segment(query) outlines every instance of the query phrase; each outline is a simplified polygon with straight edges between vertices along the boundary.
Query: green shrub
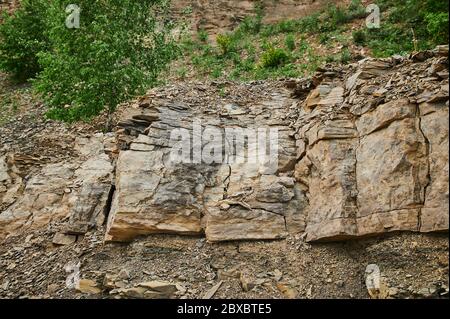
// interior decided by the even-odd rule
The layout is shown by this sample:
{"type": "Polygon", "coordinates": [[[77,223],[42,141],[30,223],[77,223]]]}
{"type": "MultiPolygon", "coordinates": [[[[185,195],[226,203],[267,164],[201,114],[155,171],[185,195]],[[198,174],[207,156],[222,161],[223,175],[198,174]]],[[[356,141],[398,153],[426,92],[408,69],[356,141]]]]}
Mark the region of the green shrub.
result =
{"type": "Polygon", "coordinates": [[[328,18],[334,27],[335,26],[340,25],[346,23],[350,20],[350,18],[345,9],[339,6],[337,6],[333,4],[328,8],[327,13],[328,18]]]}
{"type": "Polygon", "coordinates": [[[285,41],[285,45],[288,50],[293,51],[295,50],[296,46],[295,39],[294,35],[290,34],[286,36],[285,41]]]}
{"type": "Polygon", "coordinates": [[[319,40],[320,44],[327,44],[331,39],[331,35],[328,33],[322,33],[321,35],[320,33],[319,40]]]}
{"type": "Polygon", "coordinates": [[[366,32],[365,34],[364,30],[356,30],[358,31],[354,31],[353,34],[352,33],[354,43],[360,45],[364,45],[366,41],[366,32]]]}
{"type": "Polygon", "coordinates": [[[436,44],[441,44],[448,43],[449,31],[449,17],[448,13],[441,12],[439,13],[429,13],[425,15],[425,19],[427,26],[427,30],[432,38],[436,44]]]}
{"type": "Polygon", "coordinates": [[[236,31],[236,32],[240,33],[249,34],[247,33],[257,34],[260,32],[263,26],[264,9],[261,3],[256,1],[254,11],[254,15],[248,16],[246,16],[240,24],[236,31]]]}
{"type": "Polygon", "coordinates": [[[263,24],[262,23],[262,15],[257,14],[256,16],[249,16],[245,17],[243,21],[240,23],[239,28],[240,31],[246,33],[251,33],[256,34],[260,32],[263,24]]]}
{"type": "Polygon", "coordinates": [[[201,42],[207,42],[209,36],[207,32],[205,30],[201,29],[198,33],[198,37],[201,42]]]}
{"type": "Polygon", "coordinates": [[[21,6],[12,16],[4,15],[4,21],[0,26],[0,69],[10,73],[19,81],[25,81],[35,76],[41,69],[38,62],[37,54],[48,49],[49,45],[47,37],[45,36],[43,27],[45,16],[46,7],[45,0],[25,0],[21,2],[21,6]]]}
{"type": "Polygon", "coordinates": [[[307,16],[299,20],[298,23],[299,31],[302,31],[307,33],[311,33],[318,32],[320,24],[320,14],[318,13],[314,13],[312,14],[307,16]]]}
{"type": "Polygon", "coordinates": [[[216,38],[216,42],[217,44],[221,50],[222,54],[226,55],[227,54],[233,51],[234,51],[234,40],[231,35],[227,34],[218,34],[216,38]]]}
{"type": "Polygon", "coordinates": [[[149,87],[155,84],[159,73],[170,60],[175,56],[176,48],[167,36],[168,26],[157,20],[155,10],[161,14],[166,5],[163,0],[143,1],[119,0],[93,1],[89,0],[78,0],[77,4],[81,7],[80,29],[68,29],[65,24],[66,14],[64,8],[71,1],[55,0],[49,2],[45,27],[52,50],[40,52],[38,56],[42,69],[34,84],[38,92],[42,93],[47,104],[51,107],[48,116],[52,118],[66,121],[85,120],[100,113],[105,107],[112,113],[117,104],[144,92],[149,87]]]}
{"type": "Polygon", "coordinates": [[[285,64],[289,59],[289,55],[282,49],[280,48],[270,47],[262,54],[261,59],[261,66],[264,68],[275,68],[285,64]]]}
{"type": "Polygon", "coordinates": [[[449,0],[410,0],[406,1],[388,0],[379,0],[379,4],[382,12],[387,12],[386,17],[381,24],[381,28],[387,30],[378,33],[370,32],[370,40],[369,44],[375,44],[374,50],[379,51],[381,55],[388,55],[394,53],[400,49],[404,53],[409,52],[415,48],[412,44],[413,37],[411,29],[414,30],[415,38],[417,41],[417,49],[420,50],[432,48],[439,44],[443,44],[448,43],[449,39],[448,22],[449,0]],[[387,50],[382,49],[383,46],[387,46],[387,50]]]}
{"type": "Polygon", "coordinates": [[[346,64],[351,61],[352,57],[352,55],[349,49],[348,48],[344,48],[341,53],[340,60],[340,62],[346,64]]]}
{"type": "Polygon", "coordinates": [[[362,6],[361,0],[352,0],[348,7],[348,15],[350,20],[363,18],[367,16],[366,9],[363,5],[362,6]]]}

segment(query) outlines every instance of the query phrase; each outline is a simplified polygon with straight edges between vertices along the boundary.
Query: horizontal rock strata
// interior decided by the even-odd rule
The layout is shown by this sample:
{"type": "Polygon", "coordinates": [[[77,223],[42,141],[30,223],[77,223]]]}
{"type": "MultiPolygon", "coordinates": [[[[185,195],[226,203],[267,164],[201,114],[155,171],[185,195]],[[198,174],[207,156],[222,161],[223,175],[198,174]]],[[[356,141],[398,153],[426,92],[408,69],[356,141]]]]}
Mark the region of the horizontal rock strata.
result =
{"type": "Polygon", "coordinates": [[[448,46],[441,46],[432,51],[417,53],[407,58],[398,56],[386,59],[366,59],[344,67],[326,66],[311,78],[275,82],[183,84],[153,90],[133,104],[120,109],[117,132],[76,138],[73,157],[56,163],[40,163],[34,157],[11,153],[0,154],[0,239],[57,221],[65,221],[65,227],[53,237],[56,245],[70,244],[91,228],[106,225],[106,241],[130,241],[138,236],[162,233],[205,236],[211,242],[284,238],[289,234],[305,232],[307,241],[342,240],[397,231],[431,232],[448,230],[448,174],[448,46]],[[231,130],[236,133],[241,130],[246,137],[241,145],[235,135],[227,135],[231,130]],[[269,156],[268,152],[276,149],[278,156],[269,156]],[[265,132],[261,137],[250,132],[265,132]],[[272,148],[274,141],[278,141],[278,148],[272,148]]]}

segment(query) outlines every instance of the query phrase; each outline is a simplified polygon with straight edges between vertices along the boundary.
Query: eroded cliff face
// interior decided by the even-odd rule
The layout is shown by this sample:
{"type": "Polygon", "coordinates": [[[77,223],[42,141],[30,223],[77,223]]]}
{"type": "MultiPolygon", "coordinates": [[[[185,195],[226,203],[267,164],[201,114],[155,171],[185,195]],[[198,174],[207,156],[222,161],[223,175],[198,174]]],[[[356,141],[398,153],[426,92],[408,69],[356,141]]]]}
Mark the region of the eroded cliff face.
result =
{"type": "MultiPolygon", "coordinates": [[[[34,105],[30,113],[0,127],[0,296],[11,297],[38,296],[46,297],[158,298],[170,292],[170,298],[200,298],[211,294],[224,298],[261,298],[368,297],[363,281],[367,264],[375,262],[380,266],[383,278],[382,298],[429,297],[448,296],[448,234],[429,234],[448,231],[448,45],[405,58],[368,59],[343,67],[327,66],[309,79],[250,82],[177,83],[153,90],[138,100],[118,108],[115,132],[103,133],[81,123],[71,127],[43,119],[43,105],[34,105]],[[266,145],[278,140],[278,161],[238,162],[229,164],[181,163],[173,161],[169,155],[174,146],[170,134],[177,129],[185,129],[193,139],[212,128],[222,136],[228,128],[278,130],[277,139],[265,136],[266,145]],[[66,286],[68,261],[82,264],[83,278],[76,290],[66,286]],[[335,241],[320,246],[316,241],[335,241]],[[127,245],[117,245],[113,242],[131,242],[127,245]]],[[[254,151],[257,142],[249,139],[242,152],[228,150],[219,155],[245,159],[248,150],[254,151]]],[[[228,140],[221,139],[201,140],[203,150],[219,144],[225,151],[228,140]]],[[[193,152],[196,145],[185,141],[180,146],[193,152]]]]}
{"type": "MultiPolygon", "coordinates": [[[[448,230],[448,47],[439,47],[433,51],[419,53],[408,59],[397,57],[381,60],[367,59],[343,68],[328,67],[309,79],[273,82],[189,84],[175,85],[151,91],[132,106],[123,109],[116,133],[75,136],[73,156],[37,165],[35,158],[12,151],[4,151],[0,157],[0,237],[4,238],[32,229],[43,227],[54,221],[67,220],[57,237],[56,241],[73,240],[93,228],[101,229],[108,218],[105,237],[109,241],[130,241],[138,236],[162,233],[206,236],[207,241],[222,241],[284,238],[289,234],[305,233],[307,241],[328,240],[342,240],[397,231],[431,232],[448,230]],[[181,128],[189,132],[188,149],[192,155],[197,147],[189,141],[212,127],[224,137],[227,129],[277,129],[278,161],[272,164],[270,156],[263,162],[236,161],[232,163],[175,163],[170,156],[173,145],[170,134],[181,128]]],[[[245,159],[249,150],[256,150],[258,141],[249,139],[243,150],[221,154],[245,159]]],[[[205,149],[217,143],[225,150],[227,139],[202,139],[201,149],[205,149]]],[[[270,146],[271,136],[266,135],[266,145],[270,146]]]]}

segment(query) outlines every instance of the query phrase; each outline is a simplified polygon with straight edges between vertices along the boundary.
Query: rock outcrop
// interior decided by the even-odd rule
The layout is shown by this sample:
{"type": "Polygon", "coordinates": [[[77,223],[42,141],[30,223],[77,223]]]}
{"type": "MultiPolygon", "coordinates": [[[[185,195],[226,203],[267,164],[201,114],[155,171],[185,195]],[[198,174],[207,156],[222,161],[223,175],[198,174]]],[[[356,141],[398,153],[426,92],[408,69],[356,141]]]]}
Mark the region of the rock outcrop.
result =
{"type": "MultiPolygon", "coordinates": [[[[127,132],[139,136],[119,156],[117,169],[118,183],[107,232],[110,240],[127,240],[138,235],[163,232],[168,233],[205,234],[209,241],[283,238],[287,233],[307,231],[307,240],[338,240],[395,231],[418,231],[423,232],[448,230],[448,81],[446,47],[430,52],[426,61],[396,57],[382,60],[366,59],[346,68],[322,70],[312,79],[298,81],[294,86],[295,95],[303,95],[300,100],[293,99],[281,88],[268,98],[251,103],[227,104],[219,101],[205,109],[197,108],[180,98],[153,104],[151,94],[140,104],[132,118],[121,123],[127,132]],[[205,132],[205,127],[212,126],[223,131],[226,127],[257,128],[276,127],[280,133],[279,142],[280,153],[277,167],[272,173],[264,170],[267,163],[223,164],[174,164],[169,161],[170,130],[185,128],[195,135],[191,120],[196,118],[204,125],[199,135],[205,132]],[[147,117],[148,124],[142,126],[147,117]]],[[[225,149],[226,138],[218,142],[225,149]]],[[[253,148],[249,140],[248,151],[253,148]]]]}
{"type": "MultiPolygon", "coordinates": [[[[295,141],[292,136],[293,130],[286,125],[287,109],[292,101],[285,90],[284,95],[274,93],[265,100],[252,104],[231,104],[218,101],[210,105],[201,105],[202,99],[192,106],[193,101],[172,99],[151,104],[146,100],[141,102],[131,118],[118,123],[124,128],[125,136],[118,139],[129,140],[129,134],[137,136],[119,156],[116,171],[116,189],[107,230],[107,239],[123,241],[142,235],[157,233],[200,234],[204,232],[210,241],[245,239],[269,239],[282,238],[287,234],[286,219],[293,220],[293,224],[299,224],[299,231],[304,226],[300,218],[301,193],[296,189],[294,179],[287,173],[294,167],[296,158],[295,141]],[[278,168],[271,174],[264,174],[270,167],[269,160],[252,163],[238,161],[223,164],[222,153],[235,158],[248,158],[247,150],[257,146],[248,141],[249,147],[240,152],[234,147],[226,154],[226,129],[247,129],[254,133],[259,129],[267,130],[271,127],[279,127],[279,138],[283,143],[280,151],[279,164],[282,176],[276,176],[278,168]],[[199,163],[175,163],[171,158],[172,145],[171,133],[181,129],[187,130],[189,141],[182,141],[193,158],[200,156],[199,163]],[[221,148],[218,160],[211,163],[204,163],[206,149],[216,144],[221,148]],[[208,130],[215,130],[220,136],[220,140],[207,140],[208,130]],[[196,139],[201,143],[197,146],[203,153],[196,154],[196,139]]],[[[198,88],[176,92],[179,88],[167,88],[166,95],[200,94],[198,88]]],[[[262,91],[265,86],[257,86],[257,91],[262,91]]],[[[242,90],[249,90],[252,86],[243,86],[242,90]]],[[[264,139],[269,144],[267,131],[264,139]]],[[[147,98],[152,99],[151,93],[147,98]]]]}
{"type": "Polygon", "coordinates": [[[90,228],[102,226],[109,207],[108,201],[113,185],[113,166],[111,160],[105,151],[102,143],[110,138],[102,134],[98,134],[88,138],[78,137],[75,142],[75,148],[78,152],[78,157],[69,161],[44,165],[39,172],[31,176],[20,177],[20,170],[16,168],[14,158],[5,161],[6,155],[0,159],[3,163],[0,167],[0,181],[7,192],[0,192],[0,199],[7,208],[0,213],[0,239],[20,231],[43,227],[53,221],[67,219],[67,229],[63,230],[65,233],[74,235],[86,233],[90,228]]]}
{"type": "Polygon", "coordinates": [[[297,180],[308,188],[309,207],[305,208],[307,240],[334,240],[401,230],[427,232],[431,231],[448,230],[448,150],[448,117],[448,51],[448,47],[441,47],[432,52],[428,52],[428,56],[436,56],[422,64],[416,61],[414,56],[408,61],[398,57],[382,60],[367,59],[360,61],[350,73],[339,70],[329,70],[318,75],[320,83],[304,101],[296,124],[301,156],[295,170],[297,180]]]}
{"type": "Polygon", "coordinates": [[[72,155],[60,161],[35,165],[40,160],[32,156],[3,152],[0,157],[0,239],[56,221],[66,224],[54,238],[56,245],[70,244],[91,228],[101,228],[106,223],[106,240],[111,241],[129,241],[139,236],[162,233],[205,236],[210,242],[285,238],[288,234],[304,233],[308,241],[341,240],[398,231],[428,232],[448,230],[448,45],[432,51],[422,52],[407,58],[397,56],[387,59],[366,59],[344,67],[328,66],[309,79],[240,83],[176,84],[152,91],[131,106],[121,108],[117,132],[75,138],[72,155]],[[237,135],[227,135],[230,131],[243,133],[242,144],[237,135]]]}

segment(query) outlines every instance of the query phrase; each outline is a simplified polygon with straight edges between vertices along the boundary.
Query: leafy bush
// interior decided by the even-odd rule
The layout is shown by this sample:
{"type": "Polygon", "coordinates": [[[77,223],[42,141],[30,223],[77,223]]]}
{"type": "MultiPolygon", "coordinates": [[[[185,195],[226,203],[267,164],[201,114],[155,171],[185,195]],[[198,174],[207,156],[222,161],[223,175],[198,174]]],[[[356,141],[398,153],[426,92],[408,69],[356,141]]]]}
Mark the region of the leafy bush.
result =
{"type": "Polygon", "coordinates": [[[364,45],[366,41],[366,32],[365,34],[364,30],[356,30],[358,31],[354,31],[353,34],[352,33],[354,43],[360,45],[364,45]]]}
{"type": "Polygon", "coordinates": [[[427,26],[427,30],[435,43],[448,43],[449,31],[449,17],[448,13],[441,12],[439,13],[429,13],[425,15],[425,19],[427,26]]]}
{"type": "Polygon", "coordinates": [[[21,6],[11,17],[4,13],[4,21],[0,26],[0,69],[4,71],[9,72],[19,81],[25,81],[35,76],[41,69],[38,61],[37,54],[48,49],[49,45],[47,37],[44,33],[43,24],[46,7],[45,0],[25,0],[21,2],[21,6]]]}
{"type": "Polygon", "coordinates": [[[262,54],[261,59],[261,66],[264,68],[273,68],[278,67],[286,63],[289,59],[289,55],[282,49],[280,48],[270,47],[262,54]]]}
{"type": "Polygon", "coordinates": [[[339,6],[337,6],[333,4],[328,9],[327,14],[329,19],[333,26],[341,25],[342,24],[347,23],[350,19],[350,18],[345,9],[339,6]]]}
{"type": "Polygon", "coordinates": [[[225,34],[218,34],[216,38],[216,42],[219,47],[224,55],[225,55],[234,50],[234,40],[231,35],[225,34]]]}
{"type": "Polygon", "coordinates": [[[198,37],[201,42],[207,42],[209,36],[207,32],[205,30],[201,29],[198,33],[198,37]]]}
{"type": "Polygon", "coordinates": [[[352,55],[349,49],[348,48],[344,48],[341,53],[340,60],[341,63],[346,64],[351,61],[352,57],[352,55]]]}
{"type": "Polygon", "coordinates": [[[285,39],[285,45],[289,51],[294,51],[296,47],[295,39],[294,35],[290,34],[288,34],[285,39]]]}
{"type": "Polygon", "coordinates": [[[361,0],[352,0],[348,7],[348,15],[350,20],[363,18],[367,16],[366,9],[364,5],[362,5],[361,0]]]}
{"type": "Polygon", "coordinates": [[[320,22],[320,14],[318,13],[314,13],[312,14],[307,16],[299,20],[298,23],[299,31],[301,31],[309,33],[313,33],[318,31],[319,30],[320,22]]]}
{"type": "Polygon", "coordinates": [[[80,29],[68,29],[65,24],[66,14],[64,8],[70,1],[56,0],[49,2],[45,27],[52,50],[39,52],[38,56],[42,70],[34,84],[51,108],[48,113],[49,117],[70,122],[82,119],[88,119],[98,114],[106,107],[111,113],[118,104],[136,95],[141,94],[150,86],[156,83],[157,75],[174,55],[176,51],[172,42],[166,38],[167,26],[156,20],[155,10],[164,8],[164,0],[144,1],[118,0],[97,1],[78,0],[77,4],[81,7],[80,29]]]}

